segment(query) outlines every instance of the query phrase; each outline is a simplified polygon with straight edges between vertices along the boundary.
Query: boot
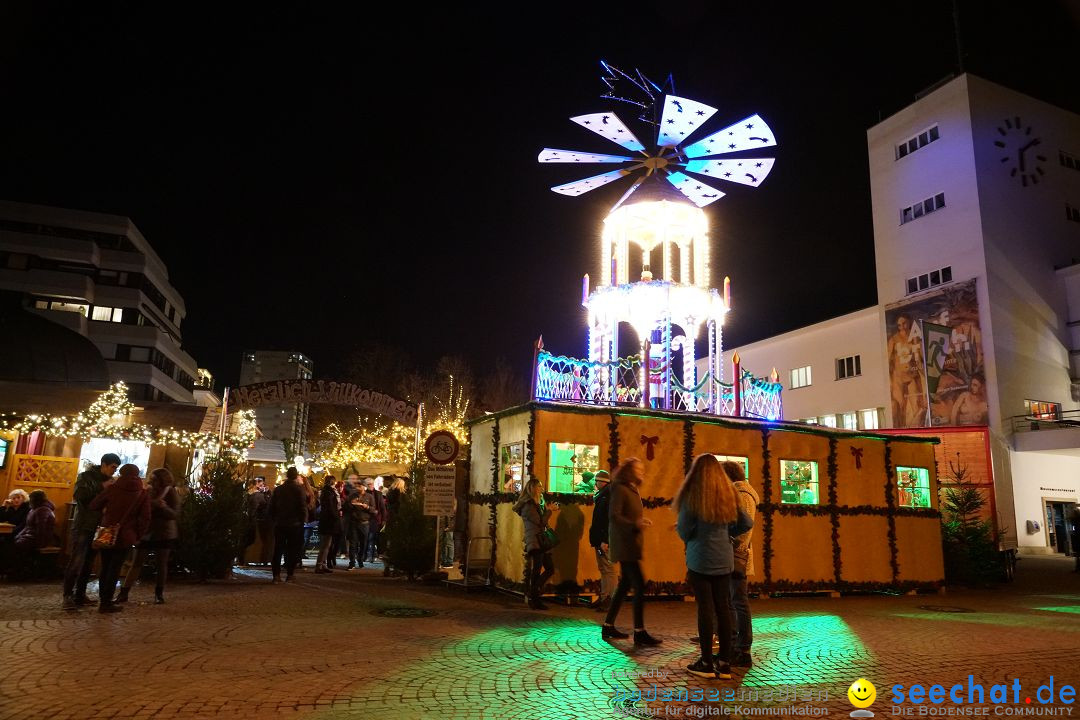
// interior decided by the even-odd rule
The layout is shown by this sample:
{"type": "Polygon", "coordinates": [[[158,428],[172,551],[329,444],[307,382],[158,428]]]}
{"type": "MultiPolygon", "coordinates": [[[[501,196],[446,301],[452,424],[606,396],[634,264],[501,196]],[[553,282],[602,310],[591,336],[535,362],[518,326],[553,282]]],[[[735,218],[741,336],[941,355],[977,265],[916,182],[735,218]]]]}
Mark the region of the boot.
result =
{"type": "Polygon", "coordinates": [[[117,603],[124,603],[128,601],[130,588],[126,587],[121,587],[117,596],[114,602],[117,603]]]}
{"type": "Polygon", "coordinates": [[[654,646],[661,644],[662,640],[652,637],[646,630],[642,629],[640,630],[635,630],[633,640],[635,645],[654,646]]]}
{"type": "Polygon", "coordinates": [[[159,586],[155,588],[155,604],[164,604],[165,602],[163,595],[163,587],[159,586]]]}

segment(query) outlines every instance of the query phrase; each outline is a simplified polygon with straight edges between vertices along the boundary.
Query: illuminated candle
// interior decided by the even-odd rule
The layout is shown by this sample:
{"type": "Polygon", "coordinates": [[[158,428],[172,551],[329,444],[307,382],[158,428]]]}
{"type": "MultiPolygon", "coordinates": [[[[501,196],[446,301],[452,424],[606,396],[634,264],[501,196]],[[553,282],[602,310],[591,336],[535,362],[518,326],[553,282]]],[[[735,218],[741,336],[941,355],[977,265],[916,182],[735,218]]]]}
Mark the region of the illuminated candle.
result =
{"type": "Polygon", "coordinates": [[[589,294],[590,284],[590,278],[588,273],[585,273],[583,277],[582,290],[582,306],[586,305],[589,294]]]}
{"type": "Polygon", "coordinates": [[[724,296],[725,308],[730,311],[730,278],[727,276],[725,276],[724,283],[724,296]]]}

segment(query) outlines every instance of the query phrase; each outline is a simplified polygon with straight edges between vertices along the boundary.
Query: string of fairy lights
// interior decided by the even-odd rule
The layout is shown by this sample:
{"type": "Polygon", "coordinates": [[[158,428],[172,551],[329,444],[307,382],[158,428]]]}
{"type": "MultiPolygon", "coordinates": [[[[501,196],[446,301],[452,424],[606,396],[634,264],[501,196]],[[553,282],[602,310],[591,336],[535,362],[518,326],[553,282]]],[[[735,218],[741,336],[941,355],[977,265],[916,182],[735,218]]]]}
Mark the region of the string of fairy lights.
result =
{"type": "Polygon", "coordinates": [[[85,410],[73,415],[29,414],[10,413],[0,417],[0,428],[24,434],[39,431],[53,437],[89,439],[94,438],[137,441],[150,445],[168,445],[199,450],[217,451],[220,443],[222,452],[245,453],[258,436],[254,412],[249,410],[239,411],[234,432],[225,431],[223,443],[217,433],[150,426],[130,421],[136,407],[129,399],[127,385],[122,381],[114,384],[85,410]],[[7,420],[8,417],[21,417],[18,421],[7,420]]]}

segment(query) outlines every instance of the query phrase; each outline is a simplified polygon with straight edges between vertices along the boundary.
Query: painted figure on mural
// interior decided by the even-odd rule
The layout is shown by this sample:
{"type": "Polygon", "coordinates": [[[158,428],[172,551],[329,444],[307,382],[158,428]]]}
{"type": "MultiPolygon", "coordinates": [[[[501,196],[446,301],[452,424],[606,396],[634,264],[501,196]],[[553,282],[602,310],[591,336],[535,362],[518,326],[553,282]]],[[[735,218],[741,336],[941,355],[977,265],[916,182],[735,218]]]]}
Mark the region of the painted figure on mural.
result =
{"type": "Polygon", "coordinates": [[[896,317],[896,329],[888,341],[887,351],[889,366],[893,420],[894,424],[899,427],[918,427],[926,424],[925,368],[921,338],[914,326],[910,315],[904,314],[896,317]]]}
{"type": "Polygon", "coordinates": [[[968,391],[960,395],[952,406],[951,419],[951,425],[965,425],[988,424],[989,412],[985,389],[985,380],[981,374],[975,374],[971,379],[968,391]]]}

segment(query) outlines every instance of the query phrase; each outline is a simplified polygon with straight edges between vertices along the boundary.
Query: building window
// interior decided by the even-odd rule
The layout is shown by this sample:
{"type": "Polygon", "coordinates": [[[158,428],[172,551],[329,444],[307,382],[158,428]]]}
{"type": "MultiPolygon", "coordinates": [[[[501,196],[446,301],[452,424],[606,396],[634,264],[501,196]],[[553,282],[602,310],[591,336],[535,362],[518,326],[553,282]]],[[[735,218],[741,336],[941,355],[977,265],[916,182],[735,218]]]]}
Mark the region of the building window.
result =
{"type": "Polygon", "coordinates": [[[792,460],[780,460],[781,495],[782,503],[787,504],[797,504],[818,505],[819,499],[818,463],[814,461],[792,460]]]}
{"type": "Polygon", "coordinates": [[[939,139],[939,127],[935,125],[896,145],[896,161],[939,139]]]}
{"type": "Polygon", "coordinates": [[[896,470],[899,499],[899,506],[915,508],[930,508],[930,489],[928,469],[924,468],[898,466],[896,470]]]}
{"type": "Polygon", "coordinates": [[[1059,163],[1064,167],[1080,171],[1080,159],[1067,152],[1059,150],[1059,163]]]}
{"type": "Polygon", "coordinates": [[[836,359],[836,380],[854,377],[861,375],[861,355],[857,355],[836,359]]]}
{"type": "Polygon", "coordinates": [[[1057,420],[1061,419],[1061,407],[1060,403],[1040,401],[1025,400],[1025,406],[1029,417],[1045,420],[1057,420]]]}
{"type": "Polygon", "coordinates": [[[842,414],[842,420],[843,428],[849,430],[858,430],[858,425],[857,421],[858,417],[855,412],[848,412],[842,414]]]}
{"type": "Polygon", "coordinates": [[[948,266],[906,279],[906,294],[913,294],[929,288],[952,282],[952,273],[951,266],[948,266]]]}
{"type": "Polygon", "coordinates": [[[832,414],[820,416],[820,424],[825,427],[836,428],[837,426],[837,422],[836,415],[832,414]]]}
{"type": "Polygon", "coordinates": [[[861,428],[868,430],[879,429],[879,415],[877,409],[868,409],[860,411],[861,428]]]}
{"type": "Polygon", "coordinates": [[[811,365],[790,370],[790,388],[794,389],[808,386],[812,384],[811,365]]]}
{"type": "Polygon", "coordinates": [[[1065,207],[1066,215],[1066,219],[1070,221],[1076,222],[1080,222],[1080,208],[1074,207],[1067,203],[1066,203],[1065,207]]]}
{"type": "Polygon", "coordinates": [[[114,322],[119,323],[122,321],[123,309],[104,306],[94,306],[91,319],[97,321],[114,322]]]}
{"type": "Polygon", "coordinates": [[[803,422],[810,425],[817,425],[818,423],[818,418],[816,417],[809,417],[802,421],[803,422]]]}
{"type": "Polygon", "coordinates": [[[250,353],[245,353],[244,360],[247,362],[254,362],[256,358],[255,353],[252,353],[248,352],[250,353]]]}
{"type": "Polygon", "coordinates": [[[744,456],[737,456],[714,454],[715,458],[722,463],[727,461],[731,461],[737,463],[742,467],[745,479],[749,479],[749,464],[748,457],[744,456]]]}
{"type": "Polygon", "coordinates": [[[133,346],[129,348],[129,355],[128,360],[132,362],[149,362],[151,355],[151,348],[147,347],[133,346]]]}
{"type": "Polygon", "coordinates": [[[945,207],[945,198],[944,193],[940,193],[913,205],[902,209],[901,214],[901,224],[908,223],[925,215],[945,207]]]}
{"type": "MultiPolygon", "coordinates": [[[[50,301],[48,304],[48,309],[56,311],[71,312],[76,312],[86,317],[89,313],[89,304],[75,303],[63,301],[50,301]]],[[[37,301],[34,307],[38,307],[37,301]]]]}
{"type": "Polygon", "coordinates": [[[574,493],[582,480],[582,474],[587,471],[595,473],[599,468],[599,446],[569,443],[549,443],[549,481],[548,492],[574,493]]]}

